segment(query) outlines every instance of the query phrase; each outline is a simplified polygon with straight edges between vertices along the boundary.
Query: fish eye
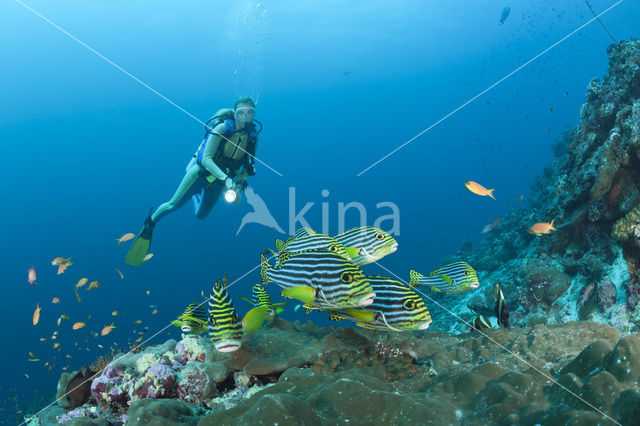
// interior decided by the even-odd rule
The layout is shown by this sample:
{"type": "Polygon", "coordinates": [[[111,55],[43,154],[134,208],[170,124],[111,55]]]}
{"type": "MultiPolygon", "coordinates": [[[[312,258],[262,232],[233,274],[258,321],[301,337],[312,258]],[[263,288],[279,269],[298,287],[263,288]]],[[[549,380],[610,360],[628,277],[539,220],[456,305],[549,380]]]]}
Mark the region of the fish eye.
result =
{"type": "Polygon", "coordinates": [[[331,245],[330,247],[330,251],[335,252],[339,251],[338,250],[338,247],[335,245],[331,245]]]}
{"type": "Polygon", "coordinates": [[[353,276],[351,273],[347,272],[343,272],[341,275],[341,280],[346,283],[351,283],[353,280],[353,276]]]}
{"type": "Polygon", "coordinates": [[[403,304],[404,308],[408,310],[413,310],[415,307],[415,301],[411,300],[406,300],[403,304]]]}
{"type": "Polygon", "coordinates": [[[385,234],[379,233],[377,234],[376,235],[376,239],[380,240],[384,239],[384,235],[385,234]]]}

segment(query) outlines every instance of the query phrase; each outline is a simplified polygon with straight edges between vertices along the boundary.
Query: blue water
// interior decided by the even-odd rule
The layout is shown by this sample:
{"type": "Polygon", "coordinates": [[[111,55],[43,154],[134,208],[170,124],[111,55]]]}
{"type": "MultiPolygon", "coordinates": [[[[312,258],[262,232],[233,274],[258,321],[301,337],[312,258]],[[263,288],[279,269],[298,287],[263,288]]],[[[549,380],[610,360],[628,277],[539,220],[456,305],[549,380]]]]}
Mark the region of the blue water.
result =
{"type": "MultiPolygon", "coordinates": [[[[219,108],[231,106],[239,95],[258,98],[257,117],[264,125],[257,156],[283,176],[260,164],[250,182],[284,230],[289,231],[289,192],[295,187],[297,213],[305,203],[315,203],[304,218],[319,231],[325,221],[331,234],[338,232],[338,203],[359,202],[366,208],[369,224],[391,212],[375,203],[394,202],[400,213],[399,251],[381,262],[405,279],[409,267],[429,272],[467,240],[479,241],[481,228],[518,204],[519,194],[529,197],[531,184],[553,157],[551,148],[567,126],[576,125],[589,79],[606,74],[609,37],[595,21],[365,173],[356,175],[591,19],[589,8],[581,1],[496,2],[406,1],[311,1],[301,2],[237,0],[225,2],[111,1],[62,1],[27,1],[29,6],[204,122],[219,108]],[[469,179],[495,189],[496,201],[469,193],[463,185],[469,179]],[[497,24],[504,6],[512,8],[504,25],[497,24]]],[[[36,389],[54,391],[63,364],[74,370],[93,361],[101,352],[95,344],[127,346],[138,318],[154,335],[226,272],[232,282],[259,264],[258,254],[283,234],[257,224],[249,224],[236,236],[243,215],[252,210],[245,200],[237,206],[220,202],[205,221],[195,219],[191,203],[162,220],[156,229],[151,252],[156,256],[137,270],[123,264],[128,244],[117,246],[114,239],[127,232],[137,233],[149,208],[170,199],[203,135],[203,125],[18,3],[10,0],[0,3],[0,172],[2,176],[2,302],[4,319],[1,382],[4,409],[15,410],[13,396],[21,403],[31,399],[36,389]],[[76,302],[72,286],[82,277],[100,281],[101,287],[91,292],[81,289],[82,303],[76,302]],[[50,335],[61,312],[72,316],[60,326],[61,353],[51,349],[50,335]],[[72,257],[73,266],[59,277],[49,262],[57,256],[72,257]],[[37,288],[26,283],[26,271],[33,264],[39,273],[37,288]],[[108,336],[96,338],[91,334],[114,321],[117,328],[108,336]],[[37,302],[42,308],[40,323],[34,327],[31,318],[37,302]],[[74,321],[87,321],[86,329],[71,331],[74,321]],[[29,350],[42,360],[37,363],[27,362],[29,350]],[[46,359],[56,364],[51,372],[42,365],[46,359]],[[53,295],[62,299],[59,305],[50,304],[53,295]],[[158,306],[158,315],[151,315],[151,304],[158,306]],[[114,269],[121,269],[126,279],[121,280],[114,269]]],[[[626,0],[601,18],[617,39],[639,36],[640,9],[637,2],[626,0]]],[[[241,315],[249,306],[239,299],[259,277],[257,270],[231,287],[231,294],[241,315]]],[[[180,335],[173,327],[147,343],[152,344],[180,335]]],[[[597,13],[614,4],[614,0],[591,0],[597,13]]],[[[283,315],[287,319],[305,319],[302,311],[292,312],[291,305],[283,315]]],[[[318,324],[330,324],[321,312],[306,317],[318,324]]],[[[353,210],[346,218],[346,227],[360,225],[353,210]]],[[[369,265],[365,272],[380,273],[378,267],[369,265]]]]}

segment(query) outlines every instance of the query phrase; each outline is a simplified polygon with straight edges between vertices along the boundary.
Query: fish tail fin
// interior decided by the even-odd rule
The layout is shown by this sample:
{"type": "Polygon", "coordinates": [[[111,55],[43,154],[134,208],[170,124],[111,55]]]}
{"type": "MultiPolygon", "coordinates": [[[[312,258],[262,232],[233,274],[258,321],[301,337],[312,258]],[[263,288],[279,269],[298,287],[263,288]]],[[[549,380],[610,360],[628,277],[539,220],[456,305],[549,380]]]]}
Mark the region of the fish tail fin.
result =
{"type": "Polygon", "coordinates": [[[492,189],[494,188],[490,189],[487,191],[487,195],[494,199],[495,201],[495,197],[493,195],[494,189],[492,189]]]}
{"type": "Polygon", "coordinates": [[[555,231],[557,230],[554,226],[554,224],[555,218],[553,219],[552,220],[550,224],[550,229],[555,231]]]}
{"type": "Polygon", "coordinates": [[[414,270],[410,270],[409,273],[410,276],[409,287],[416,287],[421,286],[420,279],[423,278],[423,275],[414,270]]]}
{"type": "Polygon", "coordinates": [[[270,251],[271,250],[265,250],[261,255],[261,260],[260,273],[263,286],[264,285],[268,284],[270,281],[268,277],[268,272],[272,267],[269,263],[269,261],[265,255],[266,253],[270,251]]]}

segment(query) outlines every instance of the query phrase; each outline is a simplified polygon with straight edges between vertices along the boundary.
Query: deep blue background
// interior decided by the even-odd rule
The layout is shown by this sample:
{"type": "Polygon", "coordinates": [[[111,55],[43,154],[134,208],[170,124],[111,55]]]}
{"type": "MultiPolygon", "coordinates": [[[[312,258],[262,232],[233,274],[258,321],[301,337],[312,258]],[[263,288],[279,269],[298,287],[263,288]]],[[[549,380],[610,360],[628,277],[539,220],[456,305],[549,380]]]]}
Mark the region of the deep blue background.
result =
{"type": "MultiPolygon", "coordinates": [[[[338,202],[361,202],[368,208],[369,224],[388,209],[376,210],[375,203],[389,201],[400,207],[399,251],[382,262],[402,276],[411,268],[429,272],[468,239],[479,240],[481,228],[512,207],[552,157],[550,147],[566,127],[577,123],[588,80],[606,73],[609,38],[596,21],[360,177],[358,173],[592,18],[584,2],[548,0],[531,2],[461,1],[312,1],[300,2],[235,0],[227,2],[111,1],[60,1],[54,2],[29,1],[28,5],[203,121],[244,94],[259,98],[257,118],[265,124],[257,156],[284,175],[280,177],[260,164],[250,182],[284,229],[288,231],[289,187],[296,187],[297,211],[307,202],[316,202],[306,217],[315,228],[321,227],[321,202],[328,203],[330,232],[336,233],[338,202]],[[469,193],[462,184],[471,179],[495,190],[496,201],[469,193]],[[497,24],[504,5],[512,8],[504,25],[497,24]]],[[[16,2],[0,2],[0,171],[2,179],[2,277],[3,347],[0,380],[5,406],[12,407],[11,396],[26,402],[37,388],[54,391],[62,364],[74,370],[89,363],[100,353],[95,344],[126,346],[137,318],[149,327],[149,336],[162,328],[226,272],[232,282],[258,264],[258,254],[281,235],[253,223],[234,235],[249,206],[219,204],[205,221],[196,220],[190,203],[158,224],[152,248],[155,257],[138,270],[122,265],[128,244],[117,246],[113,240],[126,232],[137,233],[149,208],[170,198],[203,134],[203,126],[16,2]],[[83,303],[76,303],[72,285],[83,276],[101,281],[101,288],[89,293],[82,289],[83,303]],[[61,312],[72,316],[60,328],[61,353],[52,351],[49,337],[61,312]],[[52,258],[72,256],[73,265],[64,275],[56,276],[52,258]],[[39,272],[38,288],[26,284],[26,270],[34,264],[39,272]],[[115,320],[116,328],[109,336],[94,338],[91,334],[115,320]],[[37,301],[43,307],[39,326],[30,324],[37,301]],[[71,331],[72,322],[85,320],[92,315],[85,330],[71,331]],[[28,351],[33,351],[42,362],[27,363],[28,351]],[[52,358],[57,366],[50,372],[41,365],[52,358]],[[114,268],[121,268],[126,280],[120,280],[114,268]],[[152,317],[150,305],[158,305],[159,313],[152,317]],[[49,303],[54,295],[61,299],[59,306],[49,303]]],[[[626,1],[602,18],[614,35],[622,40],[639,34],[638,2],[626,1]]],[[[239,299],[259,277],[256,271],[230,288],[241,315],[249,306],[239,299]]],[[[596,12],[611,6],[613,1],[591,0],[596,12]]],[[[289,308],[283,316],[290,320],[304,315],[289,308]]],[[[326,324],[323,313],[309,316],[315,323],[326,324]]],[[[148,343],[165,341],[167,330],[148,343]]],[[[380,272],[373,265],[366,272],[380,272]]]]}

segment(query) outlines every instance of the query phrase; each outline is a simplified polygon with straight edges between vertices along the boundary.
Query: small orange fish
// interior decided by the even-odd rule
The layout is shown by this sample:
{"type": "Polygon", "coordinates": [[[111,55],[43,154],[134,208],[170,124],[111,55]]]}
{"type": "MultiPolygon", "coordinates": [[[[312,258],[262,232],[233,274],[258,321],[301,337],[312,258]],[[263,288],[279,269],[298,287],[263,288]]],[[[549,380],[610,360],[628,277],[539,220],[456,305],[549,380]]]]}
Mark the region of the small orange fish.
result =
{"type": "Polygon", "coordinates": [[[82,299],[78,293],[77,288],[74,287],[75,294],[77,299],[78,303],[81,303],[82,301],[82,299]]]}
{"type": "Polygon", "coordinates": [[[57,349],[60,345],[60,343],[59,342],[55,342],[52,347],[54,348],[52,349],[57,349]]]}
{"type": "Polygon", "coordinates": [[[60,316],[57,320],[57,325],[59,328],[61,321],[62,317],[61,319],[60,316]]]}
{"type": "Polygon", "coordinates": [[[91,291],[91,290],[99,287],[99,281],[94,281],[90,283],[87,289],[87,291],[91,291]]]}
{"type": "Polygon", "coordinates": [[[75,286],[77,288],[79,288],[83,286],[88,282],[88,278],[81,278],[75,286]]]}
{"type": "Polygon", "coordinates": [[[40,341],[43,342],[47,340],[46,338],[40,338],[40,341]]]}
{"type": "Polygon", "coordinates": [[[484,196],[489,196],[495,200],[495,198],[493,194],[494,189],[487,189],[481,185],[476,182],[472,181],[465,182],[465,186],[468,190],[477,195],[484,196]]]}
{"type": "Polygon", "coordinates": [[[124,276],[122,272],[117,268],[116,267],[116,271],[119,275],[121,279],[124,279],[124,276]]]}
{"type": "Polygon", "coordinates": [[[61,316],[62,319],[69,320],[70,317],[68,316],[69,315],[63,314],[61,316]]]}
{"type": "Polygon", "coordinates": [[[61,257],[57,257],[50,263],[54,266],[58,266],[58,270],[57,273],[58,275],[64,273],[68,267],[72,265],[71,260],[70,262],[71,257],[66,259],[65,259],[61,257]]]}
{"type": "Polygon", "coordinates": [[[31,358],[35,358],[36,357],[34,353],[33,352],[29,352],[28,354],[31,358]]]}
{"type": "Polygon", "coordinates": [[[102,349],[105,348],[100,344],[97,345],[97,346],[102,349]]]}
{"type": "Polygon", "coordinates": [[[52,302],[53,304],[57,304],[61,302],[60,301],[58,297],[53,297],[52,302]]]}
{"type": "Polygon", "coordinates": [[[73,324],[72,328],[73,330],[77,330],[86,326],[87,325],[83,322],[77,322],[73,324]]]}
{"type": "Polygon", "coordinates": [[[37,278],[37,274],[34,266],[32,266],[32,267],[28,269],[28,280],[29,284],[36,286],[37,286],[36,280],[37,278]]]}
{"type": "Polygon", "coordinates": [[[112,316],[116,316],[120,314],[119,313],[118,311],[113,311],[112,314],[112,316]]]}
{"type": "Polygon", "coordinates": [[[145,262],[152,258],[154,255],[153,253],[149,253],[145,255],[143,259],[143,262],[145,262]]]}
{"type": "Polygon", "coordinates": [[[65,357],[70,359],[71,357],[72,359],[72,356],[67,354],[66,356],[65,354],[65,357]]]}
{"type": "Polygon", "coordinates": [[[149,296],[150,294],[150,290],[146,290],[146,295],[149,296]]]}
{"type": "Polygon", "coordinates": [[[142,320],[135,320],[134,322],[135,324],[139,324],[142,323],[142,320]]]}
{"type": "Polygon", "coordinates": [[[101,332],[101,335],[104,336],[110,333],[115,327],[113,323],[111,325],[107,326],[104,327],[101,332]]]}
{"type": "Polygon", "coordinates": [[[553,223],[554,221],[553,219],[550,223],[546,222],[537,223],[532,226],[528,229],[528,232],[533,235],[539,236],[550,233],[552,231],[556,231],[557,229],[553,227],[553,223]]]}
{"type": "Polygon", "coordinates": [[[152,315],[154,315],[158,313],[158,311],[159,310],[155,309],[152,311],[152,315]]]}
{"type": "Polygon", "coordinates": [[[34,312],[33,317],[33,324],[34,326],[38,324],[40,318],[40,314],[41,308],[39,307],[39,303],[37,303],[37,306],[34,312]]]}
{"type": "Polygon", "coordinates": [[[118,241],[118,245],[123,242],[129,241],[135,237],[135,234],[131,233],[127,233],[123,235],[119,238],[115,240],[118,241]]]}

